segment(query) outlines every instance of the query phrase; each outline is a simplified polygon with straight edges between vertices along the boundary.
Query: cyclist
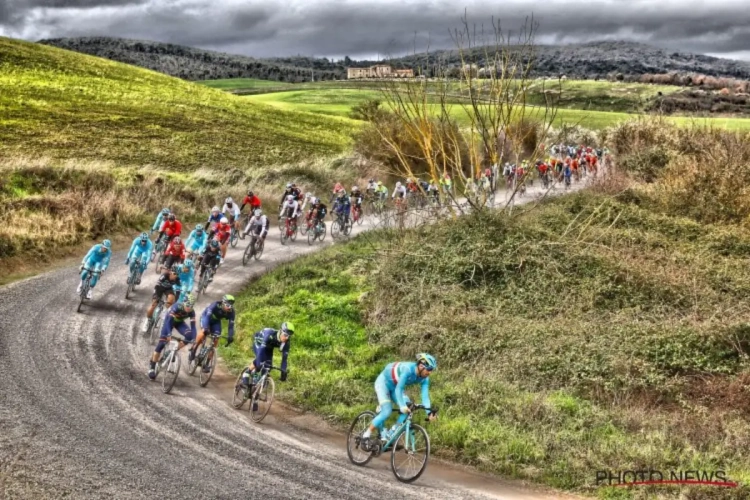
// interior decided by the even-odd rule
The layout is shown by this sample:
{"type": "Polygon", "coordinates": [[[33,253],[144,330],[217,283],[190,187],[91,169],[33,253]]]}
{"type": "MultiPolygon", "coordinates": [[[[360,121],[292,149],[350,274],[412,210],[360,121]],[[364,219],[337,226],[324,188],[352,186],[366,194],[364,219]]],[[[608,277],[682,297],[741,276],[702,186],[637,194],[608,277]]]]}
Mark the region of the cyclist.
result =
{"type": "Polygon", "coordinates": [[[300,189],[296,187],[295,183],[287,183],[285,191],[279,204],[279,208],[281,208],[287,200],[290,195],[294,198],[292,199],[299,201],[301,198],[301,193],[300,189]]]}
{"type": "Polygon", "coordinates": [[[373,195],[376,191],[378,187],[379,183],[376,182],[374,178],[370,178],[368,182],[366,189],[366,194],[369,196],[373,195]]]}
{"type": "Polygon", "coordinates": [[[271,328],[265,328],[255,333],[253,350],[255,354],[255,358],[251,364],[242,372],[241,384],[244,388],[251,384],[251,376],[265,364],[271,364],[273,357],[273,350],[278,347],[282,354],[281,373],[280,381],[284,382],[287,378],[287,360],[290,349],[290,339],[294,332],[294,325],[290,322],[283,322],[279,331],[271,328]]]}
{"type": "Polygon", "coordinates": [[[304,213],[305,210],[307,206],[315,196],[311,193],[309,192],[304,195],[302,204],[301,205],[298,212],[300,214],[304,213]]]}
{"type": "Polygon", "coordinates": [[[240,232],[239,231],[240,217],[240,210],[239,206],[235,203],[231,197],[225,199],[225,203],[222,208],[222,213],[226,215],[228,211],[227,217],[230,225],[235,227],[236,231],[240,232]]]}
{"type": "Polygon", "coordinates": [[[211,211],[207,220],[206,227],[209,232],[212,232],[217,224],[218,224],[223,216],[221,211],[218,206],[214,206],[211,211]]]}
{"type": "Polygon", "coordinates": [[[130,271],[133,272],[136,263],[140,263],[140,275],[138,275],[135,284],[138,285],[141,283],[141,276],[145,271],[150,261],[150,256],[153,250],[153,244],[149,238],[148,233],[142,232],[140,236],[135,238],[131,246],[124,265],[130,265],[130,271]]]}
{"type": "Polygon", "coordinates": [[[320,198],[313,198],[312,205],[310,208],[310,213],[307,214],[307,218],[312,220],[313,226],[317,226],[321,222],[322,222],[328,212],[328,207],[326,207],[326,204],[321,201],[320,198]]]}
{"type": "Polygon", "coordinates": [[[225,258],[229,242],[231,230],[231,226],[228,219],[226,217],[222,217],[219,222],[215,227],[214,231],[209,236],[215,238],[220,243],[221,249],[221,259],[220,263],[223,263],[225,258]]]}
{"type": "Polygon", "coordinates": [[[150,231],[152,234],[157,231],[161,228],[163,222],[166,220],[170,213],[170,209],[165,207],[158,215],[150,231]]]}
{"type": "Polygon", "coordinates": [[[163,265],[167,268],[171,268],[174,264],[182,262],[186,256],[186,251],[185,246],[179,236],[176,236],[168,245],[163,255],[163,265]]]}
{"type": "Polygon", "coordinates": [[[195,271],[194,264],[192,259],[186,259],[183,264],[177,266],[176,270],[181,282],[181,286],[180,299],[185,299],[188,294],[192,293],[194,285],[195,271]]]}
{"type": "Polygon", "coordinates": [[[176,219],[175,213],[170,213],[166,220],[162,224],[160,229],[160,233],[159,238],[166,236],[170,242],[174,237],[181,235],[182,225],[180,221],[176,219]]]}
{"type": "Polygon", "coordinates": [[[332,195],[331,199],[333,202],[337,196],[338,192],[344,189],[342,184],[338,181],[334,186],[332,191],[332,195]]]}
{"type": "MultiPolygon", "coordinates": [[[[88,278],[89,269],[95,271],[99,270],[103,274],[109,265],[111,254],[111,241],[106,239],[100,244],[93,245],[83,259],[79,268],[81,280],[75,293],[80,294],[83,286],[84,281],[88,278]]],[[[92,292],[98,281],[98,274],[93,274],[90,283],[90,287],[87,293],[87,299],[91,300],[93,295],[92,292]]]]}
{"type": "Polygon", "coordinates": [[[358,212],[358,218],[362,218],[362,204],[364,195],[360,190],[358,186],[352,186],[351,202],[358,212]]]}
{"type": "Polygon", "coordinates": [[[407,188],[400,183],[402,182],[397,182],[394,188],[394,190],[391,197],[392,199],[397,198],[405,198],[407,193],[407,188]]]}
{"type": "Polygon", "coordinates": [[[148,321],[151,317],[158,303],[162,296],[166,295],[166,299],[167,307],[171,307],[174,303],[179,289],[181,286],[181,282],[175,268],[167,270],[161,274],[154,288],[154,292],[152,296],[152,302],[146,313],[146,321],[144,325],[144,332],[148,326],[148,321]]]}
{"type": "Polygon", "coordinates": [[[452,190],[452,180],[449,174],[446,173],[439,181],[442,187],[444,193],[447,194],[452,190]]]}
{"type": "Polygon", "coordinates": [[[242,204],[239,211],[242,211],[246,205],[250,205],[250,213],[253,213],[257,209],[261,209],[261,200],[254,194],[252,190],[248,190],[247,194],[243,200],[242,204]]]}
{"type": "MultiPolygon", "coordinates": [[[[216,239],[212,239],[206,247],[202,255],[201,259],[200,272],[199,277],[202,278],[207,268],[211,267],[214,273],[221,261],[221,246],[216,239]]],[[[209,278],[209,282],[213,280],[213,278],[209,278]]]]}
{"type": "Polygon", "coordinates": [[[160,357],[163,350],[172,335],[172,330],[175,329],[185,338],[179,343],[179,349],[192,342],[196,336],[196,329],[194,305],[195,305],[195,296],[190,293],[183,302],[172,305],[167,312],[161,331],[159,340],[151,357],[148,377],[153,381],[156,377],[155,366],[160,357]],[[190,324],[187,324],[188,319],[190,324]]]}
{"type": "Polygon", "coordinates": [[[255,209],[253,217],[249,221],[247,226],[245,229],[245,234],[251,234],[260,237],[263,242],[267,236],[270,223],[268,217],[264,215],[261,209],[255,209]]]}
{"type": "Polygon", "coordinates": [[[201,254],[208,241],[207,235],[202,224],[197,224],[194,229],[190,234],[185,245],[186,249],[189,254],[201,254]]]}
{"type": "Polygon", "coordinates": [[[383,203],[386,201],[389,192],[387,187],[380,181],[377,182],[377,187],[375,191],[375,193],[377,196],[380,202],[383,203]]]}
{"type": "Polygon", "coordinates": [[[299,213],[299,202],[295,199],[293,195],[289,194],[286,199],[281,208],[279,215],[279,217],[285,217],[289,219],[293,220],[294,224],[297,225],[297,217],[299,213]]]}
{"type": "Polygon", "coordinates": [[[333,210],[334,214],[343,215],[345,225],[349,223],[349,216],[351,208],[351,201],[345,190],[342,189],[337,192],[337,198],[333,210]]]}
{"type": "Polygon", "coordinates": [[[419,191],[418,182],[413,180],[409,178],[410,179],[406,179],[406,189],[408,193],[409,196],[412,197],[419,191]]]}
{"type": "MultiPolygon", "coordinates": [[[[387,441],[391,436],[391,432],[406,420],[407,416],[411,411],[408,405],[410,401],[404,392],[406,387],[417,384],[421,385],[421,404],[430,409],[431,405],[429,394],[429,376],[437,367],[436,357],[426,353],[421,353],[416,356],[416,362],[394,362],[387,365],[377,378],[374,385],[379,404],[380,412],[373,420],[369,427],[362,435],[363,439],[369,440],[373,431],[378,430],[382,441],[387,441]],[[401,413],[395,426],[389,431],[384,430],[384,424],[392,412],[394,401],[397,405],[401,413]]],[[[429,420],[433,420],[437,417],[429,410],[429,420]]]]}
{"type": "MultiPolygon", "coordinates": [[[[221,335],[222,328],[221,321],[225,318],[228,322],[227,347],[233,342],[235,315],[234,304],[235,300],[234,296],[228,294],[223,296],[221,301],[215,301],[206,308],[201,315],[200,320],[200,330],[197,335],[195,342],[189,352],[189,360],[192,361],[195,357],[196,352],[203,342],[208,334],[214,334],[221,335]]],[[[210,363],[204,363],[203,372],[210,372],[210,363]]],[[[218,336],[214,342],[214,347],[218,347],[218,336]]]]}

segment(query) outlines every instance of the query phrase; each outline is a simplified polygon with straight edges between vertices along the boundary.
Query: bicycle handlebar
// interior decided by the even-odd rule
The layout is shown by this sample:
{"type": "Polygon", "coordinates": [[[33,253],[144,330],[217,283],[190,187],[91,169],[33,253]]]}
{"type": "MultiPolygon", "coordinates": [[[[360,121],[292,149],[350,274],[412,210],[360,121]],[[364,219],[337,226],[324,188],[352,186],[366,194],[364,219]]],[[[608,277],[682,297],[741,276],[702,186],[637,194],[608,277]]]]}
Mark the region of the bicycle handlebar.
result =
{"type": "MultiPolygon", "coordinates": [[[[412,413],[417,410],[424,410],[433,415],[437,415],[438,411],[438,407],[434,405],[430,408],[428,408],[423,405],[410,402],[407,406],[411,409],[412,413]]],[[[400,409],[393,409],[391,413],[400,413],[400,409]]]]}

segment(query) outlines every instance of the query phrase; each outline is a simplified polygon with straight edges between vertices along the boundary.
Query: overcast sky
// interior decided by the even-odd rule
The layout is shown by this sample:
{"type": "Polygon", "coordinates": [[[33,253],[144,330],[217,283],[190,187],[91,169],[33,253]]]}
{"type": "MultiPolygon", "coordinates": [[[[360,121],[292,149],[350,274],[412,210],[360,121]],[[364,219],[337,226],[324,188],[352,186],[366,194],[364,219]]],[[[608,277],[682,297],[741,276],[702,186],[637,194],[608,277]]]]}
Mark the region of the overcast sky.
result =
{"type": "Polygon", "coordinates": [[[473,24],[489,23],[493,15],[507,28],[519,28],[526,16],[533,14],[540,22],[536,43],[570,43],[600,40],[633,40],[666,48],[750,60],[750,0],[547,0],[465,1],[433,0],[27,0],[0,0],[0,35],[31,40],[54,37],[111,36],[160,41],[260,57],[290,55],[372,57],[378,54],[396,56],[412,52],[415,44],[419,51],[426,49],[429,39],[431,48],[451,48],[449,30],[458,26],[465,7],[473,24]]]}

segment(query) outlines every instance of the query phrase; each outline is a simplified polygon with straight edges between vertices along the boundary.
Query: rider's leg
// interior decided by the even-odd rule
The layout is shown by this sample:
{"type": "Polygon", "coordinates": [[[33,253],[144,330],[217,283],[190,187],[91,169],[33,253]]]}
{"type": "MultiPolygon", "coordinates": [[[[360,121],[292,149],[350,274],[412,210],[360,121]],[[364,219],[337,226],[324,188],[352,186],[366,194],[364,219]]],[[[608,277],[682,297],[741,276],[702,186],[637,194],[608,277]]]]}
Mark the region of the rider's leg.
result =
{"type": "Polygon", "coordinates": [[[375,417],[367,430],[363,435],[364,438],[369,438],[372,432],[377,430],[382,433],[384,425],[388,418],[391,414],[393,409],[390,391],[387,385],[386,377],[381,373],[377,378],[374,385],[380,407],[380,413],[375,417]]]}
{"type": "MultiPolygon", "coordinates": [[[[95,288],[95,287],[98,282],[98,278],[99,280],[100,273],[92,273],[92,277],[90,283],[90,287],[91,289],[95,288]]],[[[94,271],[100,271],[101,268],[99,264],[96,264],[96,266],[94,266],[94,271]]]]}
{"type": "Polygon", "coordinates": [[[150,364],[150,369],[153,370],[155,369],[155,365],[159,358],[167,342],[170,337],[173,326],[173,321],[171,316],[167,316],[162,327],[159,340],[151,357],[150,364]]]}
{"type": "Polygon", "coordinates": [[[170,292],[167,296],[167,308],[171,307],[174,303],[176,298],[174,293],[170,292]]]}

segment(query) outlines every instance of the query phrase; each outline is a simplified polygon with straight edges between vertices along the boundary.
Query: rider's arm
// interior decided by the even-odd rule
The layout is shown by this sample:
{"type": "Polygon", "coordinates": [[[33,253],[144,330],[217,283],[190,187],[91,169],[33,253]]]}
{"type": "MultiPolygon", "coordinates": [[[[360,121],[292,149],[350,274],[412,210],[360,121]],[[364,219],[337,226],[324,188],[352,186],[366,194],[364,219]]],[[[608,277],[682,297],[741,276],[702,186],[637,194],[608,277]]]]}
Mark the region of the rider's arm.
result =
{"type": "Polygon", "coordinates": [[[232,311],[228,318],[228,339],[233,339],[234,335],[235,312],[233,309],[232,311]]]}
{"type": "Polygon", "coordinates": [[[82,265],[86,263],[94,254],[98,246],[99,245],[94,245],[87,253],[82,260],[82,265]]]}
{"type": "Polygon", "coordinates": [[[196,339],[197,334],[196,327],[196,317],[194,309],[190,314],[190,324],[192,336],[193,339],[196,339]]]}
{"type": "Polygon", "coordinates": [[[109,265],[112,252],[111,250],[108,250],[106,255],[105,256],[102,261],[102,271],[105,271],[108,267],[109,265]]]}
{"type": "Polygon", "coordinates": [[[147,241],[147,247],[145,252],[145,256],[146,255],[150,256],[153,250],[153,243],[149,238],[147,241]]]}
{"type": "Polygon", "coordinates": [[[421,383],[421,404],[427,408],[431,408],[431,403],[429,395],[429,390],[430,380],[427,376],[421,383]]]}
{"type": "Polygon", "coordinates": [[[155,231],[159,229],[163,221],[163,215],[160,213],[159,213],[152,227],[152,231],[155,231]]]}
{"type": "Polygon", "coordinates": [[[134,254],[138,244],[139,244],[139,240],[137,238],[131,245],[131,246],[127,255],[126,260],[128,260],[132,258],[133,254],[134,254]]]}
{"type": "Polygon", "coordinates": [[[286,342],[281,350],[282,358],[282,360],[280,368],[282,372],[286,372],[287,370],[287,366],[288,356],[290,348],[290,342],[288,339],[287,342],[286,342]]]}

